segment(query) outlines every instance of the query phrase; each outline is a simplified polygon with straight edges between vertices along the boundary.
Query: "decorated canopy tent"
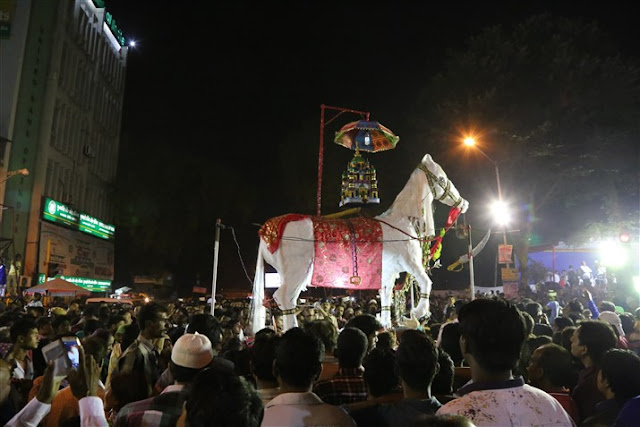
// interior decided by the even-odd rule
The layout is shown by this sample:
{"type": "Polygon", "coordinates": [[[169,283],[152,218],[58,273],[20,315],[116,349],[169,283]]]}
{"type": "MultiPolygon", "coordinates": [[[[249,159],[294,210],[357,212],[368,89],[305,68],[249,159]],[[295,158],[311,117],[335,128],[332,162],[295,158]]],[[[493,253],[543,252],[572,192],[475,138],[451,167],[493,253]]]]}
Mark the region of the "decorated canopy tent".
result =
{"type": "MultiPolygon", "coordinates": [[[[528,260],[530,265],[534,262],[541,264],[550,271],[554,270],[559,273],[563,270],[568,270],[572,267],[578,270],[583,260],[590,266],[593,266],[602,254],[597,243],[586,244],[581,246],[571,246],[561,241],[556,244],[546,244],[529,247],[528,260]]],[[[516,268],[519,268],[519,260],[516,256],[516,268]]],[[[533,277],[529,277],[532,283],[533,277]]]]}
{"type": "Polygon", "coordinates": [[[38,293],[49,296],[73,296],[84,295],[89,296],[92,292],[60,278],[56,278],[28,289],[24,292],[31,294],[38,293]]]}

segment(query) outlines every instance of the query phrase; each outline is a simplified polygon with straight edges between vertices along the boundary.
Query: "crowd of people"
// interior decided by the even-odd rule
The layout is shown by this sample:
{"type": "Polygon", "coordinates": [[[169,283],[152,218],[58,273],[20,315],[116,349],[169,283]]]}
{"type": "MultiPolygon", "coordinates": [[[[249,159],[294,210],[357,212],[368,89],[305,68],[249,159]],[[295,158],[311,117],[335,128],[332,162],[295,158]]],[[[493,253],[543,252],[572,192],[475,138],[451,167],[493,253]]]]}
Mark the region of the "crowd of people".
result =
{"type": "Polygon", "coordinates": [[[250,300],[219,300],[213,314],[204,301],[151,302],[134,306],[123,304],[88,304],[79,300],[6,299],[0,300],[0,425],[17,426],[303,426],[307,425],[360,426],[459,426],[556,425],[568,426],[635,425],[640,404],[640,310],[596,298],[584,287],[580,296],[568,299],[552,290],[540,298],[521,298],[509,301],[499,294],[470,300],[431,297],[431,317],[422,319],[394,318],[394,327],[384,329],[379,322],[380,304],[374,294],[367,298],[342,297],[304,298],[297,311],[298,326],[283,332],[281,312],[271,304],[268,326],[252,335],[249,322],[250,300]],[[77,364],[61,374],[48,351],[52,343],[70,337],[79,341],[77,364]]]}

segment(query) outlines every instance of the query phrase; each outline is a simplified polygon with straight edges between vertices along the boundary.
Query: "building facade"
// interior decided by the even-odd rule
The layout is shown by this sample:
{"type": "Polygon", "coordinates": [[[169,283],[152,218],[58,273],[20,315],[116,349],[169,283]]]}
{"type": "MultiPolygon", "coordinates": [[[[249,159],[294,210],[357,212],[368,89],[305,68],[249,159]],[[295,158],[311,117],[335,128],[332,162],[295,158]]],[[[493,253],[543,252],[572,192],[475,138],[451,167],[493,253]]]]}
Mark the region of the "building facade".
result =
{"type": "Polygon", "coordinates": [[[0,196],[3,201],[0,234],[5,262],[19,254],[23,257],[23,276],[34,280],[53,271],[64,276],[102,283],[103,291],[113,278],[114,194],[125,82],[127,51],[122,33],[103,0],[3,0],[3,9],[8,9],[9,30],[0,40],[0,60],[6,72],[2,72],[2,95],[0,137],[3,142],[0,170],[0,196]],[[14,172],[28,168],[29,174],[25,176],[14,172]]]}

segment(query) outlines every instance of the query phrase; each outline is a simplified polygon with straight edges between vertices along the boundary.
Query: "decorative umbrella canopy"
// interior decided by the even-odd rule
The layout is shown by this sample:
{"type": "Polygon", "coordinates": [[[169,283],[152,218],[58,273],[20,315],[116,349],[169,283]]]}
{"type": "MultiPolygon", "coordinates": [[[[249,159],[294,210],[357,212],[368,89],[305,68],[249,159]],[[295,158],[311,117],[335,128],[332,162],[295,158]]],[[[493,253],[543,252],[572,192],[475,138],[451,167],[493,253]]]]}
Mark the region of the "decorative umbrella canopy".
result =
{"type": "Polygon", "coordinates": [[[390,130],[376,121],[372,121],[360,120],[361,121],[352,122],[345,125],[337,132],[333,142],[350,149],[369,152],[376,152],[394,149],[400,138],[390,130]]]}
{"type": "Polygon", "coordinates": [[[38,293],[50,295],[65,296],[91,295],[91,291],[87,290],[61,278],[56,278],[25,290],[26,293],[38,293]]]}

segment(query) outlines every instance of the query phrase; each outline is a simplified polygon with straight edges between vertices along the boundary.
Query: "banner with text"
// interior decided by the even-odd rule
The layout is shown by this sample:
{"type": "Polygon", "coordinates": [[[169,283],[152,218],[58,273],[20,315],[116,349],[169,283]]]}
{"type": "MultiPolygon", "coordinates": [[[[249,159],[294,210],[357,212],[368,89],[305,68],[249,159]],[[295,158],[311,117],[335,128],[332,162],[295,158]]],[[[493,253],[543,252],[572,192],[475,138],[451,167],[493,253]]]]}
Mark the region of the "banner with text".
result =
{"type": "Polygon", "coordinates": [[[39,253],[39,272],[47,273],[47,262],[58,264],[58,272],[62,275],[112,281],[114,276],[114,244],[110,241],[93,238],[81,232],[71,230],[42,221],[41,226],[39,253]],[[47,250],[49,257],[47,261],[47,250]]]}
{"type": "Polygon", "coordinates": [[[501,264],[507,264],[512,263],[512,252],[513,246],[511,245],[506,245],[502,244],[498,246],[498,263],[501,264]]]}
{"type": "Polygon", "coordinates": [[[518,282],[519,280],[519,273],[517,268],[501,268],[501,278],[503,283],[508,282],[518,282]]]}

